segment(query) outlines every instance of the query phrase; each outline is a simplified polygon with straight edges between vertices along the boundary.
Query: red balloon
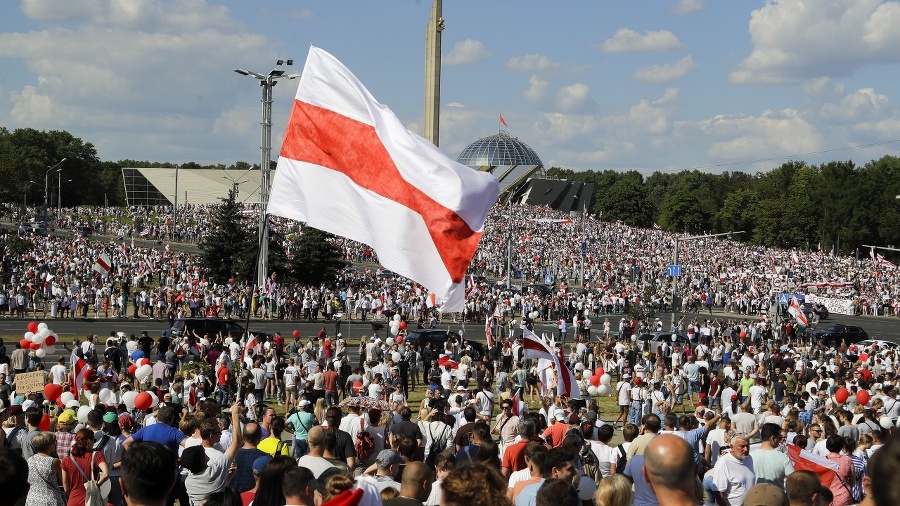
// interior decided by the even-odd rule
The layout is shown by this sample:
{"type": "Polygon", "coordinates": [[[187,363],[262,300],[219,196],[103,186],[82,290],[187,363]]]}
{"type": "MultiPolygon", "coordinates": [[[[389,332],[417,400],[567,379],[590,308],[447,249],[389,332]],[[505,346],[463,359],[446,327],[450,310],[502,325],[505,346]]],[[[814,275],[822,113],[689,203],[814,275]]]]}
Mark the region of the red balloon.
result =
{"type": "Polygon", "coordinates": [[[48,413],[43,413],[42,418],[39,424],[39,426],[40,430],[45,432],[49,431],[50,427],[50,417],[48,413]]]}
{"type": "Polygon", "coordinates": [[[739,337],[742,339],[746,338],[747,335],[745,331],[741,331],[739,334],[739,337]]]}
{"type": "Polygon", "coordinates": [[[33,350],[37,350],[41,348],[43,346],[37,343],[30,343],[30,348],[33,350]]]}
{"type": "Polygon", "coordinates": [[[294,330],[293,333],[292,333],[295,338],[300,336],[300,334],[299,330],[294,330]]]}
{"type": "Polygon", "coordinates": [[[604,373],[605,372],[603,368],[601,367],[597,367],[595,370],[595,375],[598,377],[602,376],[604,373]]]}
{"type": "Polygon", "coordinates": [[[24,349],[30,349],[32,343],[26,339],[22,338],[24,339],[20,340],[20,347],[24,349]]]}
{"type": "Polygon", "coordinates": [[[45,398],[51,401],[55,401],[63,393],[63,389],[61,385],[51,383],[46,385],[45,385],[43,390],[45,398]]]}
{"type": "Polygon", "coordinates": [[[868,361],[869,357],[870,356],[866,353],[864,352],[859,355],[859,360],[863,361],[864,362],[868,361]]]}
{"type": "Polygon", "coordinates": [[[845,403],[849,397],[849,392],[846,388],[842,387],[837,389],[834,395],[836,401],[841,404],[845,403]]]}
{"type": "Polygon", "coordinates": [[[856,398],[858,403],[863,406],[867,405],[870,399],[870,395],[868,391],[864,390],[857,391],[856,398]]]}
{"type": "Polygon", "coordinates": [[[395,342],[399,345],[399,344],[403,344],[403,338],[402,336],[398,336],[395,338],[395,342]]]}
{"type": "Polygon", "coordinates": [[[51,346],[55,345],[57,339],[55,335],[49,335],[45,340],[45,345],[47,346],[51,346]]]}
{"type": "Polygon", "coordinates": [[[600,376],[596,375],[595,375],[590,378],[590,380],[591,384],[596,387],[600,387],[600,376]]]}
{"type": "Polygon", "coordinates": [[[128,367],[128,371],[129,375],[134,376],[135,372],[136,372],[137,366],[134,364],[133,364],[128,367]]]}
{"type": "Polygon", "coordinates": [[[149,409],[152,404],[152,398],[148,392],[141,392],[136,396],[134,400],[134,404],[135,408],[142,410],[149,409]]]}
{"type": "Polygon", "coordinates": [[[359,393],[362,389],[363,387],[363,383],[359,381],[358,381],[353,384],[353,388],[356,393],[359,393]]]}
{"type": "Polygon", "coordinates": [[[407,322],[401,320],[399,323],[399,327],[402,331],[403,330],[407,328],[407,322]]]}
{"type": "Polygon", "coordinates": [[[38,323],[33,321],[31,321],[27,327],[29,332],[36,333],[38,332],[38,323]]]}

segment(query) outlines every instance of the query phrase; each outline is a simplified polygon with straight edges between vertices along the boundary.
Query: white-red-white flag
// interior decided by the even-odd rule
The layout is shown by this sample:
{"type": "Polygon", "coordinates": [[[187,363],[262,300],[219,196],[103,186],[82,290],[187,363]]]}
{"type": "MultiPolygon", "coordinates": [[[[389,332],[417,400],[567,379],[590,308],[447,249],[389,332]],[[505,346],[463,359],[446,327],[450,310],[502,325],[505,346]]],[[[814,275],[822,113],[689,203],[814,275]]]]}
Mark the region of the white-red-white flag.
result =
{"type": "Polygon", "coordinates": [[[787,454],[794,466],[795,471],[808,470],[817,474],[821,483],[826,487],[837,477],[836,472],[839,467],[837,463],[833,462],[822,456],[808,451],[790,443],[786,445],[788,450],[787,454]]]}
{"type": "Polygon", "coordinates": [[[381,265],[424,285],[444,301],[446,311],[462,311],[464,307],[465,273],[478,246],[487,213],[497,198],[499,186],[495,176],[458,164],[425,139],[408,131],[388,108],[378,103],[360,81],[340,62],[322,49],[312,47],[307,58],[285,134],[267,209],[268,213],[304,222],[314,227],[373,246],[381,265]]]}
{"type": "Polygon", "coordinates": [[[487,343],[489,347],[493,347],[493,340],[492,323],[491,321],[492,319],[490,315],[486,316],[485,332],[487,343]]]}
{"type": "Polygon", "coordinates": [[[73,365],[72,373],[74,378],[74,390],[73,392],[76,396],[76,400],[80,397],[83,387],[84,380],[88,369],[88,362],[79,358],[73,365]]]}
{"type": "Polygon", "coordinates": [[[525,358],[533,358],[546,360],[554,363],[557,376],[557,395],[573,398],[581,398],[581,393],[573,374],[551,344],[546,343],[527,328],[523,328],[523,345],[525,358]]]}
{"type": "Polygon", "coordinates": [[[103,277],[107,277],[111,269],[111,262],[109,256],[105,252],[101,252],[98,257],[93,266],[93,270],[99,273],[103,277]]]}

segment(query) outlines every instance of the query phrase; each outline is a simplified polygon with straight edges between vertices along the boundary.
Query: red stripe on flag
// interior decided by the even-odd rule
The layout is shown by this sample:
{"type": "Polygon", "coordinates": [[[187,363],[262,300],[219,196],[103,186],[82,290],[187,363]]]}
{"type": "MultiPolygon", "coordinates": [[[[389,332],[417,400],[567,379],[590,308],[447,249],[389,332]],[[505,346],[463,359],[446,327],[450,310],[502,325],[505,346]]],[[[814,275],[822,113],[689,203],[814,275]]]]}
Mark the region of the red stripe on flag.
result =
{"type": "Polygon", "coordinates": [[[282,157],[318,165],[344,174],[362,188],[398,203],[421,215],[453,283],[463,282],[469,261],[474,255],[482,234],[474,231],[456,212],[445,207],[404,179],[373,127],[324,108],[296,100],[285,134],[281,153],[282,157]]]}
{"type": "Polygon", "coordinates": [[[107,272],[111,270],[111,266],[106,262],[104,260],[101,256],[97,258],[96,262],[103,270],[107,271],[107,272]]]}

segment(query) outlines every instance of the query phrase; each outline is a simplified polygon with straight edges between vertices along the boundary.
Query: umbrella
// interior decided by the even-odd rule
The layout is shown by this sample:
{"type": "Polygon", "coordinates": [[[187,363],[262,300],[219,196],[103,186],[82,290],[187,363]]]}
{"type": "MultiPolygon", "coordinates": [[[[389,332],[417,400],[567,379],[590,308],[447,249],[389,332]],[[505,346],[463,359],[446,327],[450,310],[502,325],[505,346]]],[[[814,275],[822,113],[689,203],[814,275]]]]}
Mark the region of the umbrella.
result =
{"type": "Polygon", "coordinates": [[[390,403],[386,401],[366,396],[361,396],[357,397],[348,397],[341,401],[339,405],[342,407],[353,406],[365,409],[377,409],[383,411],[387,411],[391,409],[390,403]]]}

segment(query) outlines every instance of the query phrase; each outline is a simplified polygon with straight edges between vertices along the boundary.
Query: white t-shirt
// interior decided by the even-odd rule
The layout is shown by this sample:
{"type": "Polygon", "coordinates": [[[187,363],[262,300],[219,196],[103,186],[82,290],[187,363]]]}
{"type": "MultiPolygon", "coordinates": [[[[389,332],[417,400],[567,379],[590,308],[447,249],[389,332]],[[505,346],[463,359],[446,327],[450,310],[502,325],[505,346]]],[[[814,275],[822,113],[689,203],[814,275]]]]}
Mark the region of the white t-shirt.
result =
{"type": "Polygon", "coordinates": [[[713,483],[717,490],[725,494],[729,504],[743,504],[746,495],[748,491],[755,483],[755,475],[753,469],[752,457],[748,456],[742,461],[738,460],[730,453],[719,458],[713,471],[713,483]]]}
{"type": "Polygon", "coordinates": [[[598,463],[598,468],[603,477],[606,477],[610,475],[610,464],[615,464],[618,458],[618,454],[617,447],[612,447],[608,445],[598,443],[597,441],[589,441],[590,447],[597,459],[598,463]]]}
{"type": "Polygon", "coordinates": [[[618,406],[625,406],[630,404],[629,395],[630,390],[631,386],[630,382],[626,381],[622,381],[617,385],[618,399],[618,406]]]}
{"type": "Polygon", "coordinates": [[[64,365],[58,364],[50,368],[50,374],[52,379],[52,383],[62,385],[66,381],[68,369],[64,365]]]}

